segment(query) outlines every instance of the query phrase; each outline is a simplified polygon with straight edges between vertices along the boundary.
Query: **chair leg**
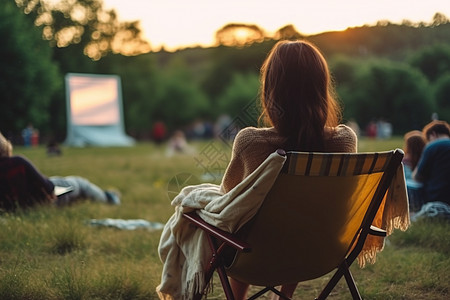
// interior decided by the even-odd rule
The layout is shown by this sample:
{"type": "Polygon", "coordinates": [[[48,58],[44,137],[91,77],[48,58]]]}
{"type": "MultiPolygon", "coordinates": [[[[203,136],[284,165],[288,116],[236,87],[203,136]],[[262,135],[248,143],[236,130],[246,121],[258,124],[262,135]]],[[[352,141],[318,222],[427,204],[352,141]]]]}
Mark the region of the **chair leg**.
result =
{"type": "Polygon", "coordinates": [[[266,287],[261,290],[253,295],[249,298],[246,300],[253,300],[258,298],[269,291],[271,291],[280,297],[281,299],[286,300],[292,300],[274,287],[266,287]]]}
{"type": "Polygon", "coordinates": [[[275,288],[271,287],[270,290],[281,298],[281,299],[286,300],[290,300],[292,299],[288,297],[283,293],[275,288]]]}
{"type": "Polygon", "coordinates": [[[362,299],[360,294],[357,288],[352,275],[346,262],[344,261],[345,266],[346,264],[346,268],[343,269],[344,275],[345,278],[350,291],[354,300],[360,300],[362,299]]]}
{"type": "Polygon", "coordinates": [[[343,275],[342,265],[341,265],[329,281],[325,287],[322,291],[318,298],[315,299],[317,300],[322,300],[326,299],[336,285],[339,281],[343,275]]]}
{"type": "Polygon", "coordinates": [[[256,299],[270,290],[270,288],[269,287],[265,287],[265,288],[256,293],[246,300],[252,300],[256,299]]]}
{"type": "Polygon", "coordinates": [[[235,300],[231,286],[229,282],[228,277],[223,266],[221,266],[216,269],[217,273],[218,272],[225,295],[227,300],[235,300]]]}
{"type": "Polygon", "coordinates": [[[217,271],[227,300],[235,300],[232,289],[227,276],[223,262],[222,252],[226,246],[225,243],[221,243],[219,247],[217,240],[208,234],[208,241],[210,245],[212,252],[212,256],[208,267],[205,273],[205,283],[209,283],[213,275],[214,271],[217,271]]]}
{"type": "Polygon", "coordinates": [[[344,276],[348,286],[353,299],[358,300],[362,299],[354,281],[353,277],[349,269],[348,263],[344,260],[336,272],[330,280],[319,296],[316,300],[322,300],[326,299],[336,285],[338,283],[342,276],[344,276]]]}

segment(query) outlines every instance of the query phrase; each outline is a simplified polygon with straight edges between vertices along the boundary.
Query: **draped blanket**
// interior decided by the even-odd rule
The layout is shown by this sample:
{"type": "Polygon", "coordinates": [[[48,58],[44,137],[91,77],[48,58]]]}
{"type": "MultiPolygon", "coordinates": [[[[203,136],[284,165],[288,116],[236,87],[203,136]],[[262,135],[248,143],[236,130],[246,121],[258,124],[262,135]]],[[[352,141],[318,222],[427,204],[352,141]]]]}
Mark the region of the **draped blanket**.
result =
{"type": "MultiPolygon", "coordinates": [[[[396,173],[372,224],[377,227],[386,230],[388,236],[396,229],[406,231],[410,224],[409,206],[404,174],[403,165],[399,165],[396,173]]],[[[377,252],[383,251],[385,238],[381,237],[368,235],[363,248],[358,257],[358,262],[361,267],[364,267],[366,262],[375,264],[377,252]]]]}
{"type": "Polygon", "coordinates": [[[209,223],[225,231],[234,232],[251,219],[257,212],[276,179],[286,159],[275,152],[270,155],[258,168],[233,189],[225,194],[221,191],[220,186],[212,184],[202,184],[183,188],[179,194],[171,203],[175,208],[175,212],[167,222],[160,238],[159,251],[160,258],[164,264],[161,282],[157,289],[160,299],[192,299],[192,295],[196,292],[201,291],[205,284],[203,271],[211,256],[206,237],[201,229],[199,230],[182,216],[183,213],[196,210],[200,217],[209,223]]]}

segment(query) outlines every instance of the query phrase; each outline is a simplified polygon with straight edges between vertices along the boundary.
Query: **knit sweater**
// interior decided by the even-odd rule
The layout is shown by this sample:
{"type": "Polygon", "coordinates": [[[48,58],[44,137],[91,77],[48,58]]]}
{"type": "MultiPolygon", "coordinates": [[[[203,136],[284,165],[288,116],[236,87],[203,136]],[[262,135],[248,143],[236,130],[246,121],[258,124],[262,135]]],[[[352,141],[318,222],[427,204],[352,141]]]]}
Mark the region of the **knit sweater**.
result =
{"type": "MultiPolygon", "coordinates": [[[[221,186],[224,192],[228,192],[250,174],[272,153],[278,149],[283,148],[284,137],[280,136],[274,128],[262,128],[248,127],[241,130],[236,136],[234,141],[231,160],[224,175],[221,186]]],[[[357,136],[351,128],[345,125],[340,125],[333,129],[328,130],[326,134],[325,145],[325,151],[330,153],[337,152],[344,152],[353,153],[357,152],[357,136]]]]}

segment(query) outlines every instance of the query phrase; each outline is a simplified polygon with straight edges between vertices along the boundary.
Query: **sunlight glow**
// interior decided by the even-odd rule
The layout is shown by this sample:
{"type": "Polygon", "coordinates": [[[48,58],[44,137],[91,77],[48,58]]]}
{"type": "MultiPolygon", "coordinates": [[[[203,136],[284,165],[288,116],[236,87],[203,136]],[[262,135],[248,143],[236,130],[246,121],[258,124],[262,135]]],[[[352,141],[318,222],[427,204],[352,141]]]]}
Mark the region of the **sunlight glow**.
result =
{"type": "Polygon", "coordinates": [[[307,35],[315,34],[326,31],[339,31],[351,27],[367,25],[374,25],[381,20],[387,20],[393,23],[401,23],[405,20],[409,20],[415,23],[422,22],[429,23],[437,11],[450,18],[450,6],[448,0],[376,0],[343,0],[339,1],[331,0],[308,1],[296,0],[281,0],[277,1],[267,0],[219,0],[126,0],[104,0],[104,7],[108,9],[115,8],[120,21],[140,20],[144,35],[149,41],[154,51],[164,46],[167,50],[174,50],[178,48],[198,45],[203,46],[210,46],[214,44],[215,32],[226,24],[235,23],[253,24],[258,26],[269,34],[273,34],[279,29],[290,24],[294,25],[300,33],[307,35]]]}

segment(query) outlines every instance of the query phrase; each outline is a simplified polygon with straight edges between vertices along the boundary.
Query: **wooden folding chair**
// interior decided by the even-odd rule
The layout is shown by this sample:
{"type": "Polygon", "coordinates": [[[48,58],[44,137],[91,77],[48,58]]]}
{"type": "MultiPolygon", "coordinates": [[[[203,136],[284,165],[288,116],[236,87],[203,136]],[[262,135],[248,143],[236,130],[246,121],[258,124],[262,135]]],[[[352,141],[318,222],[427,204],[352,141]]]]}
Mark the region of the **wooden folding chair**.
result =
{"type": "MultiPolygon", "coordinates": [[[[325,299],[341,278],[345,278],[353,299],[362,299],[349,268],[361,252],[368,235],[386,237],[386,231],[372,225],[380,206],[384,206],[384,197],[401,163],[404,153],[398,149],[394,151],[352,154],[336,153],[315,153],[287,152],[287,161],[255,217],[237,232],[232,234],[218,229],[205,222],[194,211],[183,216],[207,233],[213,255],[208,269],[205,273],[205,282],[209,282],[215,270],[217,270],[227,299],[234,299],[228,280],[228,276],[251,285],[265,287],[249,299],[254,299],[270,290],[286,299],[275,287],[284,284],[294,283],[318,278],[336,269],[336,271],[317,299],[325,299]],[[229,249],[233,249],[231,257],[229,249]]],[[[199,293],[196,298],[201,299],[204,293],[199,293]]]]}

